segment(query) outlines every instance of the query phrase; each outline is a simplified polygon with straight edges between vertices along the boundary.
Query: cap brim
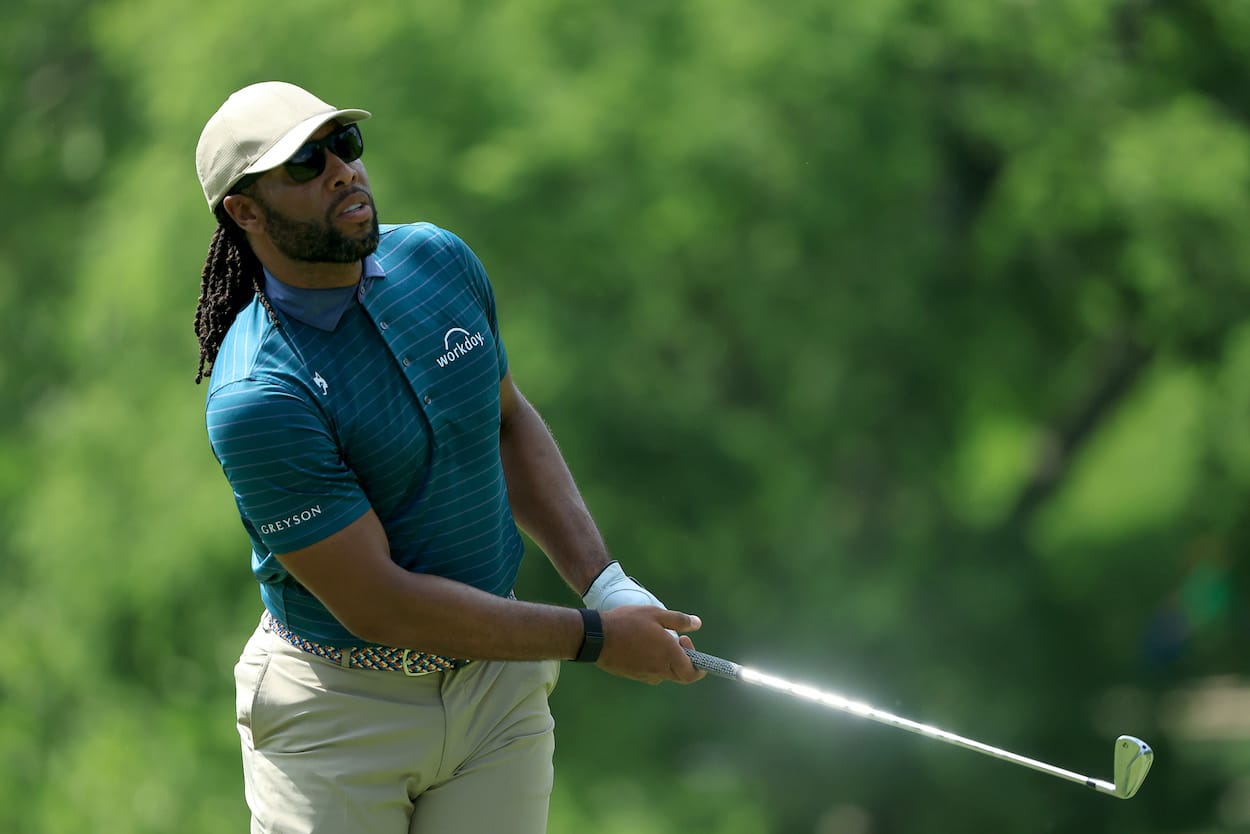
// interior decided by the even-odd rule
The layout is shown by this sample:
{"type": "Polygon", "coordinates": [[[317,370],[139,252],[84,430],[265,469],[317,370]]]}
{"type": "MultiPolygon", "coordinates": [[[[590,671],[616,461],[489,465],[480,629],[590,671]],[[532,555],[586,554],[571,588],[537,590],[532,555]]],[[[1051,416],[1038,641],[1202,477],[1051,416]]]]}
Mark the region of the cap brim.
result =
{"type": "Polygon", "coordinates": [[[371,117],[371,112],[355,109],[343,109],[315,115],[298,124],[277,141],[274,145],[243,171],[244,175],[268,171],[285,163],[320,127],[328,122],[336,120],[345,125],[365,120],[371,117]]]}

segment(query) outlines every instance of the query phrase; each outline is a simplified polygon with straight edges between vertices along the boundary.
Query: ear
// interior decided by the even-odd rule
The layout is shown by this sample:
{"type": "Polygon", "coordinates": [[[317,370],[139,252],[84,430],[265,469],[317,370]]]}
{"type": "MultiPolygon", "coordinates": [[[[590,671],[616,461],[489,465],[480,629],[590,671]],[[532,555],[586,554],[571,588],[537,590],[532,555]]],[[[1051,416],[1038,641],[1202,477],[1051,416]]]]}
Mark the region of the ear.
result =
{"type": "Polygon", "coordinates": [[[259,233],[263,228],[263,216],[256,201],[244,194],[232,194],[225,197],[223,201],[223,207],[238,226],[246,232],[259,233]]]}

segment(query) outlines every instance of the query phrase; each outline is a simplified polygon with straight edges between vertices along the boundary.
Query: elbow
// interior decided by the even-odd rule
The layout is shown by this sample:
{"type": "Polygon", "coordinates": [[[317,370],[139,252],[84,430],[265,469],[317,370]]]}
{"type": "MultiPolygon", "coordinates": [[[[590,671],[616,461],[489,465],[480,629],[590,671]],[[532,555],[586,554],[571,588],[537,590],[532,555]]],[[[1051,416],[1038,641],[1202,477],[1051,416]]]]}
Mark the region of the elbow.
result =
{"type": "Polygon", "coordinates": [[[352,634],[363,642],[382,646],[403,647],[407,641],[394,627],[381,618],[365,616],[358,616],[351,621],[342,623],[352,634]]]}
{"type": "Polygon", "coordinates": [[[388,617],[381,606],[366,606],[349,610],[331,610],[332,614],[347,631],[364,643],[388,646],[402,645],[402,638],[397,632],[394,626],[395,618],[388,617]]]}
{"type": "Polygon", "coordinates": [[[383,645],[394,645],[394,641],[389,636],[386,630],[370,620],[346,621],[341,621],[345,628],[355,637],[364,643],[383,645]]]}

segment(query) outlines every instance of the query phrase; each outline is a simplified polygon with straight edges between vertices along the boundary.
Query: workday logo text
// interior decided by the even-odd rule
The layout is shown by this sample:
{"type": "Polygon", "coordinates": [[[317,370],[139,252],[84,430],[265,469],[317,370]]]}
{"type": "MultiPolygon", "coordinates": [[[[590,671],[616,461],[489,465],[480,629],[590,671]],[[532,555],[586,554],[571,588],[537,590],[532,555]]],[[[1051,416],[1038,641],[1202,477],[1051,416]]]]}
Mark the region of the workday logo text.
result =
{"type": "Polygon", "coordinates": [[[471,334],[463,328],[453,327],[444,334],[444,353],[436,357],[436,363],[441,368],[445,368],[478,347],[484,345],[484,339],[480,332],[471,334]]]}

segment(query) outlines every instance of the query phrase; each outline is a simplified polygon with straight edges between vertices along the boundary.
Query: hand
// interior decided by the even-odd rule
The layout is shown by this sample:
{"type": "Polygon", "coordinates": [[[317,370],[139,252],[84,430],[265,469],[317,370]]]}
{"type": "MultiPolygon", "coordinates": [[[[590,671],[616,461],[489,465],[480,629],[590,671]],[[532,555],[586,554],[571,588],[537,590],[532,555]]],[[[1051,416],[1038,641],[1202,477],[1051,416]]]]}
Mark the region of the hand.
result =
{"type": "Polygon", "coordinates": [[[587,608],[608,611],[624,605],[648,605],[660,608],[665,608],[662,602],[634,579],[626,575],[617,561],[612,561],[597,577],[583,596],[583,602],[587,608]]]}
{"type": "Polygon", "coordinates": [[[704,677],[705,673],[695,668],[683,648],[695,648],[690,638],[683,634],[675,641],[671,635],[675,632],[688,632],[698,630],[702,624],[698,617],[649,605],[624,605],[603,612],[604,645],[596,665],[610,673],[651,684],[667,680],[688,684],[704,677]]]}

